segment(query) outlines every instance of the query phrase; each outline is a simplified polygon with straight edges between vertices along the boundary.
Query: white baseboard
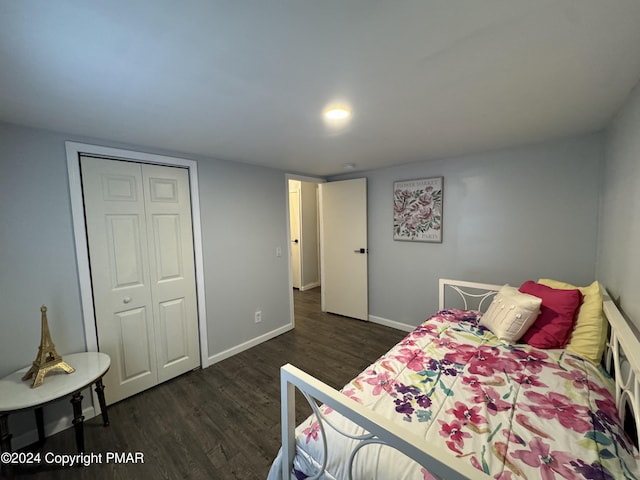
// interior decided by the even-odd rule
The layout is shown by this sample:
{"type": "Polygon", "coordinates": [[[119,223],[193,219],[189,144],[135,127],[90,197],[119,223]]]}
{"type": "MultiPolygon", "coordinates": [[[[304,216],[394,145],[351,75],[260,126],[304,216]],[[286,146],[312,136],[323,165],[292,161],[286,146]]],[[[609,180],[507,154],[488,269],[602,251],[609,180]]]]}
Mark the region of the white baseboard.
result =
{"type": "Polygon", "coordinates": [[[295,327],[290,323],[279,328],[231,348],[217,354],[208,357],[208,366],[212,365],[241,352],[289,331],[295,327]]]}
{"type": "Polygon", "coordinates": [[[298,289],[301,291],[304,291],[319,287],[321,286],[320,282],[314,282],[302,286],[298,289]]]}
{"type": "Polygon", "coordinates": [[[397,329],[403,331],[409,332],[413,331],[416,327],[416,325],[412,325],[406,324],[391,320],[380,317],[370,315],[368,316],[370,322],[386,326],[397,329]]]}
{"type": "MultiPolygon", "coordinates": [[[[37,428],[35,428],[35,416],[32,412],[33,418],[33,422],[34,428],[19,435],[12,438],[11,443],[12,450],[15,451],[38,441],[38,437],[37,428]]],[[[45,423],[44,427],[45,433],[45,437],[48,437],[72,427],[73,415],[66,415],[51,422],[45,423]]],[[[84,421],[86,421],[96,416],[96,412],[93,406],[87,406],[83,408],[84,421]]]]}

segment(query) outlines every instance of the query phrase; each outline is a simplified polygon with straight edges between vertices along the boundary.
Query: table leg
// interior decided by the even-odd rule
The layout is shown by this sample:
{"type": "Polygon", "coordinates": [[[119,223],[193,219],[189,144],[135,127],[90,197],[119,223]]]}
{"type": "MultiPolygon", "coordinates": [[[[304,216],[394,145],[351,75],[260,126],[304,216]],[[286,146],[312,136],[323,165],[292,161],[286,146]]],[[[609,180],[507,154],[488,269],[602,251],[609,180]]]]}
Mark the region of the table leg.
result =
{"type": "Polygon", "coordinates": [[[5,452],[11,452],[11,440],[12,436],[9,431],[8,424],[8,414],[0,414],[0,451],[5,452]]]}
{"type": "MultiPolygon", "coordinates": [[[[8,426],[8,414],[0,414],[0,452],[11,452],[11,440],[12,436],[9,431],[8,426]]],[[[0,465],[0,477],[4,476],[7,478],[13,478],[13,469],[11,464],[5,464],[3,461],[0,465]]]]}
{"type": "Polygon", "coordinates": [[[106,403],[104,395],[104,386],[101,378],[96,381],[95,386],[95,390],[97,394],[101,411],[104,426],[109,426],[109,420],[108,416],[106,403]]]}
{"type": "Polygon", "coordinates": [[[75,431],[76,440],[76,444],[78,453],[84,453],[84,436],[83,425],[84,417],[82,414],[82,407],[81,403],[83,398],[81,392],[77,392],[72,395],[71,402],[73,408],[74,416],[73,423],[75,431]]]}
{"type": "Polygon", "coordinates": [[[44,425],[43,408],[39,407],[34,410],[39,442],[41,446],[44,443],[45,439],[44,429],[44,425]]]}

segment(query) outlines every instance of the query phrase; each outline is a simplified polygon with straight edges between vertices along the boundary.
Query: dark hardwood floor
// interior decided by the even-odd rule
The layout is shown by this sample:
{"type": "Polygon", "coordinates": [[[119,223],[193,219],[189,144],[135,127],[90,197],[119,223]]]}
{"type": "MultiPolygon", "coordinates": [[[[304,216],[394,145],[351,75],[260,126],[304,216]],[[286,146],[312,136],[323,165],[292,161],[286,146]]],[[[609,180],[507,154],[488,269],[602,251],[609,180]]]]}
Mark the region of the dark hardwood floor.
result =
{"type": "MultiPolygon", "coordinates": [[[[392,328],[320,312],[320,289],[302,292],[295,290],[295,307],[296,329],[207,368],[188,373],[109,407],[110,426],[103,428],[100,416],[85,422],[85,453],[102,453],[102,464],[66,468],[42,465],[38,469],[17,471],[14,478],[45,479],[250,479],[265,479],[271,463],[280,446],[279,366],[291,363],[336,388],[340,388],[406,335],[392,328]],[[105,464],[106,452],[143,452],[143,464],[105,464]]],[[[72,428],[47,439],[40,452],[75,454],[75,438],[72,428]]],[[[311,410],[299,394],[297,401],[297,420],[302,421],[311,410]]]]}

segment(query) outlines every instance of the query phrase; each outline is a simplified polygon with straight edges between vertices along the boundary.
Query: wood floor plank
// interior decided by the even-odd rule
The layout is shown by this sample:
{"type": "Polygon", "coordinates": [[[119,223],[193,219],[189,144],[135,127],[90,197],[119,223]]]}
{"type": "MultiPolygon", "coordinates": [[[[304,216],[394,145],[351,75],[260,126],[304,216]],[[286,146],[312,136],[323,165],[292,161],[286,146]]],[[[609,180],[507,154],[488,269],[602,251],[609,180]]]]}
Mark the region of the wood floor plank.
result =
{"type": "MultiPolygon", "coordinates": [[[[279,367],[289,362],[335,388],[341,388],[407,334],[392,328],[320,312],[320,289],[295,292],[295,329],[207,368],[188,373],[109,407],[110,427],[103,427],[99,416],[85,423],[85,445],[88,453],[123,452],[143,452],[145,462],[140,465],[125,465],[107,464],[68,468],[49,466],[19,471],[15,478],[64,480],[143,479],[264,479],[280,445],[280,414],[279,367]]],[[[75,453],[75,438],[72,428],[47,439],[42,452],[75,453]]],[[[311,412],[302,397],[297,395],[296,416],[300,422],[311,412]]]]}

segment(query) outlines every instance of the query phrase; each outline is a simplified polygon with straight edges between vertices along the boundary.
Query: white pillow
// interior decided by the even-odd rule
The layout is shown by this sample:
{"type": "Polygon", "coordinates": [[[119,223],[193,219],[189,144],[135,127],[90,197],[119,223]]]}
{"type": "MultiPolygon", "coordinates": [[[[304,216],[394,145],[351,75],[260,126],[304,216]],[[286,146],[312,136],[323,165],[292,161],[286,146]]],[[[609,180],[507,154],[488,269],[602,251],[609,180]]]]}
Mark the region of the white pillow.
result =
{"type": "Polygon", "coordinates": [[[517,288],[508,285],[504,285],[495,296],[487,311],[482,316],[479,324],[488,328],[502,341],[506,343],[514,343],[521,338],[535,321],[539,315],[542,300],[535,296],[519,292],[517,288]]]}

